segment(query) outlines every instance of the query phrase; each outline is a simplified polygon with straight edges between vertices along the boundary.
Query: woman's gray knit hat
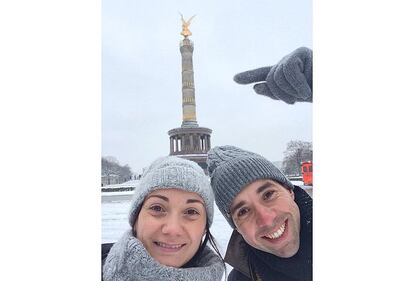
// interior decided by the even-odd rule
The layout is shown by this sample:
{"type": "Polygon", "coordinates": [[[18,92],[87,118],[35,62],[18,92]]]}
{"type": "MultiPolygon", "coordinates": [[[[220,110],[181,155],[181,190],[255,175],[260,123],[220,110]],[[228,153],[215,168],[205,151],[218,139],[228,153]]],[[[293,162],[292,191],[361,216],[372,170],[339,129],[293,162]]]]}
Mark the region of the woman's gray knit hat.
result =
{"type": "Polygon", "coordinates": [[[209,174],[211,178],[211,185],[215,196],[216,204],[223,215],[229,223],[231,227],[236,228],[232,220],[230,213],[230,207],[233,200],[245,186],[259,179],[269,179],[274,180],[289,189],[293,190],[294,186],[275,165],[263,157],[255,153],[251,152],[232,146],[223,146],[215,147],[208,152],[207,162],[209,174]]]}
{"type": "Polygon", "coordinates": [[[207,216],[207,220],[209,227],[211,226],[214,214],[214,195],[210,186],[209,180],[200,166],[196,163],[192,161],[173,156],[169,156],[160,158],[153,162],[143,174],[139,183],[135,190],[129,214],[129,224],[133,227],[137,218],[142,204],[146,196],[150,193],[156,190],[163,189],[177,188],[182,190],[197,193],[204,200],[207,216]]]}

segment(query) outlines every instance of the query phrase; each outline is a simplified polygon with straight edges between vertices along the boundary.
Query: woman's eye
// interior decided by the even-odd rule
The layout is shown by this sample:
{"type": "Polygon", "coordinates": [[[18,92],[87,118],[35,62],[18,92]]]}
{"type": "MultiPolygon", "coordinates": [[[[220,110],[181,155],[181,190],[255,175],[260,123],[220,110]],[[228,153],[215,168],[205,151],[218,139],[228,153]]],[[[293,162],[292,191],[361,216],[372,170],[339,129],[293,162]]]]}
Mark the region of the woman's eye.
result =
{"type": "Polygon", "coordinates": [[[189,209],[185,211],[185,214],[193,216],[195,215],[199,215],[200,214],[197,210],[193,209],[189,209]]]}
{"type": "Polygon", "coordinates": [[[265,192],[263,196],[264,201],[265,200],[268,200],[272,198],[275,192],[276,191],[267,191],[269,192],[265,192]]]}
{"type": "Polygon", "coordinates": [[[151,205],[149,209],[155,212],[162,212],[164,211],[162,207],[158,205],[153,205],[152,207],[151,205]]]}

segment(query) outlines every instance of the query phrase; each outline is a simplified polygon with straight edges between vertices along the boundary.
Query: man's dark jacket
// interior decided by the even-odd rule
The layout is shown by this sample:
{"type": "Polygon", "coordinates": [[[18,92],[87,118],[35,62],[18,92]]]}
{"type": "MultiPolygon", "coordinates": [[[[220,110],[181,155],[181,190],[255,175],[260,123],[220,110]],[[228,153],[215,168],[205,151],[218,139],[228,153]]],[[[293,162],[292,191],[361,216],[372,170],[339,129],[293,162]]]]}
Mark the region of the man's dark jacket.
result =
{"type": "Polygon", "coordinates": [[[295,199],[300,211],[300,246],[298,252],[293,256],[289,258],[280,258],[274,255],[255,249],[246,243],[238,232],[234,230],[230,239],[224,260],[234,268],[229,275],[228,281],[247,281],[251,280],[258,281],[312,281],[312,199],[304,190],[299,187],[295,186],[294,191],[295,195],[295,199]]]}

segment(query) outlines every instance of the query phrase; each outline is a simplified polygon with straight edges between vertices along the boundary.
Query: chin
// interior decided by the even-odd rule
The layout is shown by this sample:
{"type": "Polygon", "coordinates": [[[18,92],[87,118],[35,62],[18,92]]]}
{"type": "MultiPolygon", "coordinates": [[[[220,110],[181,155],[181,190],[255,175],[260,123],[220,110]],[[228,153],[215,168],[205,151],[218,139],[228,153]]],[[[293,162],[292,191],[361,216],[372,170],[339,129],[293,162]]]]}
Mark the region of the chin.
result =
{"type": "Polygon", "coordinates": [[[289,258],[293,256],[297,253],[299,249],[299,245],[297,244],[287,249],[281,250],[273,250],[272,253],[273,254],[279,257],[284,258],[289,258]]]}
{"type": "Polygon", "coordinates": [[[185,264],[186,263],[179,263],[175,260],[156,260],[163,265],[167,266],[172,267],[178,268],[185,264]]]}

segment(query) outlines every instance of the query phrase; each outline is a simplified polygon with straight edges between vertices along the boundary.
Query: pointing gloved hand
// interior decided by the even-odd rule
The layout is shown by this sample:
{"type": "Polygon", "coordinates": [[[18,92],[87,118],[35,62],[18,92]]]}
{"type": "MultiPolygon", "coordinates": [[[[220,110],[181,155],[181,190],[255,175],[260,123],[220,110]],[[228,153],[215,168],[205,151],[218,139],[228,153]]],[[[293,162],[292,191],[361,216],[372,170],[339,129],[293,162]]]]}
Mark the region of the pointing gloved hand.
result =
{"type": "Polygon", "coordinates": [[[280,60],[279,63],[273,66],[257,68],[257,69],[247,71],[234,75],[234,81],[240,84],[258,83],[253,86],[256,93],[267,96],[273,99],[281,100],[289,104],[293,104],[296,102],[312,102],[312,50],[305,47],[300,47],[280,60]]]}

